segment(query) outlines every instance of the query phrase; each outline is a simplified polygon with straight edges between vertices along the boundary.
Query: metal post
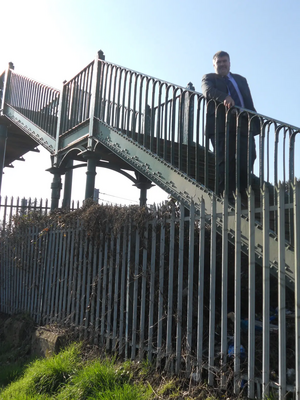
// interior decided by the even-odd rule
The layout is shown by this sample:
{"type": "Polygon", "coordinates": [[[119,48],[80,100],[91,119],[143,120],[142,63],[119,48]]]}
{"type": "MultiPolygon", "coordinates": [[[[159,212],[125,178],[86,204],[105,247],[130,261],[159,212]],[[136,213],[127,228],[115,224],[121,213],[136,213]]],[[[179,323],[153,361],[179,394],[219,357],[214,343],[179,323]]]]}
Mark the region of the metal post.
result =
{"type": "Polygon", "coordinates": [[[90,198],[93,198],[94,192],[95,182],[97,159],[95,155],[91,155],[87,157],[87,170],[86,174],[87,176],[86,180],[85,199],[86,200],[90,198]]]}
{"type": "Polygon", "coordinates": [[[279,391],[279,399],[283,399],[286,398],[286,374],[287,370],[286,365],[286,357],[287,353],[286,344],[286,288],[285,284],[286,280],[285,275],[285,207],[284,199],[285,195],[284,185],[280,182],[277,188],[278,204],[278,328],[279,326],[278,335],[278,352],[279,350],[278,359],[279,391]]]}
{"type": "MultiPolygon", "coordinates": [[[[263,213],[263,331],[262,340],[263,344],[262,375],[262,397],[266,399],[269,395],[270,375],[270,253],[269,238],[270,216],[270,212],[269,208],[270,204],[269,191],[265,183],[262,190],[263,213]]],[[[296,269],[295,271],[295,277],[296,275],[296,269]]]]}
{"type": "Polygon", "coordinates": [[[52,211],[57,208],[58,208],[58,205],[60,197],[60,192],[62,187],[61,180],[61,173],[58,169],[54,168],[49,171],[53,174],[53,180],[51,186],[51,191],[52,189],[51,196],[51,211],[52,211]]]}
{"type": "Polygon", "coordinates": [[[2,81],[0,84],[2,92],[1,94],[0,101],[0,109],[3,110],[4,110],[5,101],[9,87],[10,78],[11,74],[10,70],[14,70],[14,64],[11,62],[9,62],[8,67],[4,75],[2,75],[2,81]]]}
{"type": "Polygon", "coordinates": [[[137,180],[135,185],[139,190],[140,188],[140,206],[142,207],[146,205],[147,201],[147,190],[151,188],[153,185],[152,186],[151,181],[138,172],[136,172],[137,180]]]}
{"type": "Polygon", "coordinates": [[[105,56],[102,50],[99,50],[94,61],[94,66],[92,79],[91,92],[91,100],[89,114],[89,120],[90,118],[89,127],[89,134],[87,150],[92,150],[94,142],[93,136],[94,132],[94,119],[96,111],[96,105],[99,97],[100,81],[101,63],[99,63],[99,60],[105,60],[105,56]]]}
{"type": "Polygon", "coordinates": [[[248,202],[249,234],[248,262],[248,398],[254,398],[255,382],[255,228],[255,201],[254,192],[250,186],[248,193],[248,202]]]}
{"type": "Polygon", "coordinates": [[[72,183],[73,173],[73,168],[72,170],[73,164],[73,160],[69,160],[66,167],[67,169],[65,174],[64,193],[63,201],[62,206],[64,208],[70,208],[71,202],[72,183]]]}
{"type": "MultiPolygon", "coordinates": [[[[187,145],[192,143],[193,141],[193,124],[194,112],[194,108],[193,97],[191,100],[191,94],[190,92],[186,92],[184,96],[184,110],[183,131],[183,144],[187,145]]],[[[190,91],[195,91],[195,88],[191,82],[189,82],[186,88],[190,91]]]]}
{"type": "Polygon", "coordinates": [[[6,146],[8,134],[7,136],[7,127],[4,125],[0,125],[0,194],[1,196],[1,191],[2,179],[3,171],[5,163],[6,146]]]}
{"type": "Polygon", "coordinates": [[[298,399],[300,398],[300,298],[300,281],[299,277],[300,269],[300,237],[299,233],[300,219],[299,207],[300,193],[300,183],[295,178],[294,183],[294,234],[295,242],[294,240],[295,250],[295,398],[298,399]]]}
{"type": "Polygon", "coordinates": [[[210,288],[209,311],[209,339],[208,362],[208,366],[209,370],[208,377],[208,385],[211,386],[214,384],[214,376],[213,369],[214,371],[215,353],[215,328],[216,306],[216,242],[216,219],[217,221],[216,212],[216,198],[217,197],[213,196],[211,202],[211,237],[210,260],[210,288]]]}
{"type": "Polygon", "coordinates": [[[147,201],[147,188],[145,187],[141,188],[140,189],[140,205],[141,207],[146,205],[147,201]]]}

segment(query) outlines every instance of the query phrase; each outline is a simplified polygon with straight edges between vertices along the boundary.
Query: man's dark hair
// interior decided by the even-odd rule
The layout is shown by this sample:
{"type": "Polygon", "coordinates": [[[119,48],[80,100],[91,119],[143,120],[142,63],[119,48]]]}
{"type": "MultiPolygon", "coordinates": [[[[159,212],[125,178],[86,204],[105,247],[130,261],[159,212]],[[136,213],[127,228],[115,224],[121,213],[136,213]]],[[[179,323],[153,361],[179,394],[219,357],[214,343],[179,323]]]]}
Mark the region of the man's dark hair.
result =
{"type": "Polygon", "coordinates": [[[229,61],[230,59],[230,57],[228,53],[224,51],[219,51],[213,56],[213,60],[215,60],[220,57],[226,57],[224,56],[228,57],[229,61]]]}

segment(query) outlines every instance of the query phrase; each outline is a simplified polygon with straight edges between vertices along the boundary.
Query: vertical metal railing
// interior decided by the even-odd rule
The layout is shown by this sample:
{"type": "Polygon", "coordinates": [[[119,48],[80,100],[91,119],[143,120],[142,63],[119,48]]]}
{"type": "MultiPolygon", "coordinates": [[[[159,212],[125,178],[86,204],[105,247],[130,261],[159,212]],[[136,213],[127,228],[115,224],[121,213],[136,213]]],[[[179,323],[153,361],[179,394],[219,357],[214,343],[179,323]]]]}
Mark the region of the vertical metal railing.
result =
{"type": "Polygon", "coordinates": [[[202,95],[186,88],[165,82],[105,61],[99,60],[101,71],[99,81],[100,87],[95,116],[109,125],[119,130],[178,168],[192,176],[200,179],[200,175],[203,174],[203,166],[200,172],[196,160],[200,163],[202,159],[200,150],[196,143],[204,147],[204,136],[203,131],[205,115],[203,111],[205,102],[202,95]]]}
{"type": "MultiPolygon", "coordinates": [[[[201,93],[148,76],[102,60],[98,60],[96,93],[95,106],[95,117],[128,136],[192,178],[218,193],[219,169],[218,151],[213,152],[213,147],[208,134],[205,130],[208,113],[214,112],[214,118],[220,119],[223,114],[222,107],[211,100],[208,105],[201,93]]],[[[285,204],[292,204],[292,191],[289,185],[297,175],[298,163],[295,155],[299,147],[298,134],[300,129],[271,118],[245,110],[234,109],[228,113],[227,119],[239,121],[243,126],[243,131],[248,125],[248,132],[238,131],[236,146],[241,146],[240,135],[247,135],[250,142],[253,134],[257,134],[255,138],[257,156],[252,174],[248,174],[247,182],[255,192],[255,207],[261,207],[260,192],[265,182],[269,185],[271,201],[276,205],[276,194],[274,188],[280,181],[287,184],[285,204]]],[[[62,134],[88,118],[87,108],[90,107],[90,103],[93,62],[72,80],[64,86],[64,116],[61,130],[62,134]],[[87,94],[81,96],[77,93],[87,94]]],[[[287,239],[293,243],[293,212],[290,205],[287,223],[287,239]]],[[[270,228],[277,232],[277,223],[276,212],[273,211],[270,228]]],[[[233,179],[230,175],[228,164],[226,164],[226,179],[228,191],[228,182],[233,179]]],[[[240,172],[238,167],[235,172],[238,190],[240,172]]],[[[248,154],[248,169],[252,168],[250,158],[248,154]]],[[[240,155],[237,151],[237,165],[239,165],[240,155]]],[[[243,202],[248,201],[244,197],[243,202]]]]}
{"type": "MultiPolygon", "coordinates": [[[[3,212],[1,235],[1,310],[10,313],[28,310],[38,322],[58,322],[80,327],[83,337],[99,341],[108,348],[112,346],[128,358],[141,357],[145,353],[160,366],[168,358],[167,369],[179,372],[184,358],[187,372],[197,371],[197,377],[201,377],[203,364],[208,367],[210,384],[214,383],[217,369],[222,366],[222,386],[226,385],[227,367],[233,355],[228,352],[226,312],[234,308],[233,352],[234,390],[240,392],[242,378],[248,382],[247,390],[250,397],[268,395],[273,386],[279,386],[280,397],[284,398],[290,383],[286,375],[287,370],[295,369],[297,390],[299,391],[299,344],[296,339],[299,328],[299,304],[293,303],[296,312],[295,329],[290,325],[287,331],[286,307],[288,294],[285,285],[285,264],[284,253],[287,239],[293,245],[298,255],[298,182],[294,183],[298,168],[299,128],[251,112],[238,110],[237,114],[228,114],[227,121],[244,118],[248,125],[248,141],[253,133],[253,120],[258,119],[260,134],[255,137],[257,157],[254,167],[254,175],[248,176],[249,191],[246,199],[249,221],[249,243],[246,269],[242,261],[241,242],[239,238],[242,202],[239,191],[235,194],[235,259],[234,298],[229,301],[230,294],[225,281],[232,279],[226,247],[228,208],[225,196],[222,218],[223,223],[222,266],[220,273],[223,278],[222,304],[217,298],[218,282],[218,271],[216,223],[217,219],[214,196],[211,205],[210,228],[210,254],[204,258],[204,223],[202,219],[198,238],[192,228],[194,219],[192,203],[189,218],[185,218],[183,205],[179,217],[171,216],[162,220],[158,217],[145,228],[148,234],[142,254],[140,244],[142,237],[131,222],[120,233],[119,239],[104,232],[98,245],[86,237],[83,228],[79,226],[62,231],[58,229],[43,235],[34,227],[19,233],[16,239],[17,246],[12,246],[6,233],[11,229],[14,209],[20,214],[28,212],[28,205],[17,200],[16,206],[6,198],[1,206],[3,212]],[[259,302],[253,237],[256,223],[260,218],[264,232],[261,306],[259,302]],[[278,233],[279,260],[277,281],[270,277],[269,229],[278,233]],[[278,301],[278,329],[270,326],[270,303],[275,297],[278,301]],[[220,346],[222,359],[219,366],[216,354],[216,328],[221,324],[220,346]],[[256,327],[257,309],[261,315],[263,330],[261,340],[257,340],[256,327]],[[200,258],[196,276],[192,250],[198,245],[200,258]],[[205,277],[204,262],[210,265],[210,283],[203,288],[205,277]],[[295,359],[287,354],[287,341],[293,353],[292,331],[296,342],[295,359]],[[275,358],[278,366],[278,378],[269,378],[275,358]],[[245,345],[248,355],[246,368],[241,351],[245,345]],[[259,350],[263,348],[262,367],[255,355],[259,350]],[[197,292],[199,301],[195,302],[194,284],[198,285],[197,292]],[[182,245],[189,232],[189,248],[182,245]],[[170,282],[175,274],[177,286],[173,287],[170,282]],[[175,350],[175,361],[172,367],[171,352],[175,350]],[[272,342],[277,350],[271,353],[269,347],[272,342]],[[176,330],[176,339],[173,343],[171,332],[176,330]],[[189,270],[188,279],[184,267],[186,261],[189,270]],[[192,359],[197,345],[197,360],[192,359]],[[262,393],[256,382],[262,382],[262,393]],[[246,334],[242,329],[247,320],[246,334]],[[169,246],[169,253],[165,254],[165,246],[169,246]],[[197,329],[192,328],[196,318],[197,329]],[[204,306],[203,298],[208,299],[204,306]]],[[[204,131],[207,115],[207,105],[202,94],[99,60],[98,71],[99,84],[95,106],[95,117],[125,134],[192,178],[217,191],[218,160],[210,150],[209,140],[204,131]]],[[[5,101],[54,137],[55,127],[59,97],[59,92],[10,71],[5,101]]],[[[94,62],[90,64],[63,87],[60,135],[90,119],[94,62]]],[[[48,206],[29,201],[31,209],[47,213],[48,206]]],[[[214,106],[215,119],[220,116],[222,104],[214,106]]],[[[295,255],[295,268],[298,269],[298,259],[295,255]]],[[[299,291],[296,281],[296,300],[299,291]]],[[[236,145],[240,146],[239,134],[236,145]]],[[[231,178],[226,170],[227,181],[231,178]]],[[[239,173],[236,169],[236,182],[239,173]]]]}
{"type": "MultiPolygon", "coordinates": [[[[207,104],[202,94],[194,91],[191,85],[186,88],[98,59],[92,62],[72,79],[64,84],[62,94],[58,91],[35,81],[17,74],[10,68],[6,74],[1,75],[5,87],[4,102],[15,108],[51,136],[56,138],[56,129],[59,102],[61,110],[60,127],[59,133],[62,135],[79,124],[91,119],[91,107],[95,117],[122,132],[192,178],[215,191],[218,183],[218,161],[214,156],[206,130],[207,112],[219,113],[214,117],[219,119],[223,112],[217,104],[212,100],[207,104]],[[93,93],[96,98],[92,106],[91,101],[93,93]],[[98,83],[93,87],[93,80],[98,83]]],[[[297,175],[298,161],[295,156],[299,148],[298,134],[300,129],[268,117],[244,110],[235,109],[237,115],[230,113],[230,119],[248,121],[248,136],[253,134],[255,125],[259,125],[260,135],[255,137],[257,158],[254,167],[254,175],[248,176],[248,183],[257,191],[265,182],[274,187],[280,182],[290,184],[297,175]]],[[[292,242],[293,228],[293,213],[291,208],[287,220],[289,238],[292,242]]],[[[292,203],[292,190],[289,185],[286,189],[286,204],[292,203]]],[[[277,231],[277,219],[275,213],[270,227],[277,231]]],[[[276,193],[269,187],[271,200],[276,204],[276,193]]],[[[226,170],[227,182],[229,176],[226,170]]]]}
{"type": "MultiPolygon", "coordinates": [[[[21,198],[17,197],[16,199],[13,197],[8,198],[8,196],[0,196],[0,230],[4,233],[7,229],[11,229],[13,217],[19,215],[19,216],[26,215],[31,213],[38,214],[42,216],[47,216],[50,212],[51,208],[47,199],[45,201],[42,199],[38,200],[35,198],[21,198]]],[[[70,210],[77,210],[80,206],[80,201],[72,201],[70,206],[70,210]]]]}
{"type": "Polygon", "coordinates": [[[64,84],[62,94],[61,115],[60,134],[64,133],[85,121],[89,119],[92,91],[91,92],[94,62],[92,62],[72,79],[64,84]]]}
{"type": "MultiPolygon", "coordinates": [[[[270,273],[269,261],[268,234],[264,237],[263,269],[256,268],[254,260],[253,230],[255,209],[253,192],[249,192],[250,239],[247,255],[243,254],[238,233],[234,249],[228,245],[227,251],[216,231],[216,222],[219,217],[216,207],[216,198],[212,196],[210,219],[205,214],[205,204],[202,199],[199,215],[191,202],[189,214],[183,206],[149,210],[153,217],[138,227],[131,218],[116,230],[109,224],[94,237],[86,231],[80,219],[61,224],[43,222],[30,224],[30,212],[21,228],[15,225],[12,212],[1,229],[0,248],[0,311],[8,313],[27,312],[39,323],[46,324],[55,323],[76,328],[81,338],[99,343],[129,359],[142,359],[146,356],[160,368],[179,373],[184,370],[197,382],[202,381],[204,371],[208,369],[208,383],[213,386],[217,380],[224,391],[233,386],[236,395],[247,387],[248,396],[260,398],[278,389],[280,398],[284,398],[294,388],[288,371],[296,370],[296,384],[299,385],[299,346],[297,336],[299,325],[298,282],[295,297],[285,288],[284,257],[285,237],[283,228],[278,238],[280,256],[277,276],[270,273]],[[294,321],[287,318],[287,307],[297,313],[294,321]],[[278,310],[272,322],[271,317],[277,305],[278,310]],[[271,374],[278,366],[278,375],[271,374]]],[[[264,227],[267,231],[271,205],[266,184],[262,194],[264,206],[264,227]]],[[[284,185],[277,186],[277,200],[280,207],[278,219],[285,219],[284,203],[285,197],[284,185]]],[[[295,226],[297,226],[299,182],[294,181],[294,204],[295,226]]],[[[237,233],[241,216],[241,197],[237,192],[235,212],[237,233]]],[[[296,278],[298,274],[298,259],[295,258],[296,278]]],[[[228,219],[230,215],[223,210],[223,219],[228,219]]],[[[298,244],[298,231],[295,227],[295,238],[298,244]]]]}
{"type": "Polygon", "coordinates": [[[56,132],[58,108],[60,97],[60,92],[55,89],[18,74],[11,70],[9,70],[9,74],[7,78],[6,87],[4,95],[5,97],[4,102],[14,108],[51,136],[55,138],[56,132]]]}
{"type": "Polygon", "coordinates": [[[3,109],[4,101],[4,94],[5,84],[5,80],[6,72],[4,71],[0,76],[0,109],[3,109]]]}
{"type": "MultiPolygon", "coordinates": [[[[90,120],[90,129],[94,128],[91,119],[95,117],[125,134],[187,175],[214,191],[218,192],[219,168],[218,151],[212,152],[213,148],[209,138],[211,132],[205,132],[207,115],[213,113],[215,119],[219,120],[224,113],[222,106],[217,104],[212,100],[207,103],[202,94],[195,91],[191,85],[186,88],[98,59],[92,62],[72,79],[64,84],[61,96],[58,91],[35,81],[17,74],[12,69],[1,75],[4,81],[5,96],[4,103],[9,104],[55,138],[58,116],[58,107],[60,102],[60,115],[59,134],[63,135],[78,125],[90,120]]],[[[256,207],[262,207],[259,192],[266,182],[269,186],[270,196],[273,206],[277,205],[275,186],[280,182],[286,185],[286,197],[285,204],[289,204],[285,219],[287,239],[293,244],[293,228],[292,189],[290,184],[297,175],[299,167],[296,155],[299,149],[298,128],[274,119],[245,110],[234,109],[227,114],[227,120],[243,121],[244,126],[248,126],[248,141],[257,130],[254,126],[258,126],[259,135],[255,136],[257,156],[253,173],[248,176],[248,183],[256,193],[255,198],[256,207]]],[[[276,208],[270,218],[270,228],[278,232],[276,208]]],[[[228,190],[228,183],[232,178],[227,165],[225,190],[228,190]]],[[[235,182],[239,182],[239,168],[235,169],[235,182]]],[[[239,149],[241,132],[238,131],[237,144],[239,149]]],[[[237,152],[237,166],[241,156],[237,152]]],[[[235,123],[238,130],[239,123],[235,123]]]]}

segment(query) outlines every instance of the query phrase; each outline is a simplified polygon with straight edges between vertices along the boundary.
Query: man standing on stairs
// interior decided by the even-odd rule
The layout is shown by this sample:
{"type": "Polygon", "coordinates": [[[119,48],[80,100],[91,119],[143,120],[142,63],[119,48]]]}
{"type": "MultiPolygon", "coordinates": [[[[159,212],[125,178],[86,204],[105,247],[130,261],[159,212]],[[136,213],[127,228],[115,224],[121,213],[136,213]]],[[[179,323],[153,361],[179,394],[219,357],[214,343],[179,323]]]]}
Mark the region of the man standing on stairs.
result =
{"type": "MultiPolygon", "coordinates": [[[[226,114],[228,115],[229,121],[229,141],[228,145],[229,155],[228,159],[229,171],[229,175],[228,190],[229,200],[233,200],[232,192],[235,191],[236,185],[236,139],[237,117],[240,111],[238,107],[256,112],[254,106],[250,90],[246,79],[238,74],[232,74],[230,71],[230,58],[228,53],[224,51],[219,51],[213,57],[213,65],[216,72],[204,75],[202,79],[202,92],[207,101],[206,135],[210,138],[215,151],[219,167],[219,179],[218,194],[223,194],[225,187],[225,174],[226,170],[225,165],[225,148],[227,144],[225,139],[226,125],[226,114]],[[216,144],[215,133],[218,129],[218,140],[216,144]],[[215,114],[217,114],[217,126],[215,126],[215,114]]],[[[259,134],[259,119],[255,117],[250,125],[248,114],[246,112],[241,115],[240,146],[239,156],[240,188],[241,193],[247,186],[247,177],[248,155],[250,173],[252,173],[254,161],[256,157],[254,137],[252,136],[259,134]],[[248,132],[250,126],[253,134],[250,135],[249,155],[248,152],[248,132]]]]}

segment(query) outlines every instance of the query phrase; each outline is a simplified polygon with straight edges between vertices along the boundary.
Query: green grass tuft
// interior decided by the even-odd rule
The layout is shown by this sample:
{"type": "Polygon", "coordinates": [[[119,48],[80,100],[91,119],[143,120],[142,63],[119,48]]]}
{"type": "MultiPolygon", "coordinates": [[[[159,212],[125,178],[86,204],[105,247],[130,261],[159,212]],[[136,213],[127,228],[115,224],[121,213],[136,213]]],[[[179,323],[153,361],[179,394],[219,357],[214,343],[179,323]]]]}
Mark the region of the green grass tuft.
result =
{"type": "Polygon", "coordinates": [[[12,383],[5,389],[1,393],[0,400],[13,399],[18,400],[30,398],[31,399],[37,398],[42,399],[54,394],[58,392],[62,386],[66,384],[72,375],[75,374],[80,366],[80,345],[74,344],[64,351],[48,359],[37,360],[30,364],[26,370],[22,378],[17,381],[12,383]]]}
{"type": "Polygon", "coordinates": [[[76,373],[80,359],[80,345],[72,345],[66,350],[50,358],[43,359],[32,364],[31,368],[32,386],[32,390],[35,390],[39,394],[43,393],[52,394],[56,393],[61,386],[67,383],[67,382],[72,375],[76,373]]]}
{"type": "Polygon", "coordinates": [[[112,390],[106,390],[105,392],[99,393],[98,393],[96,397],[89,398],[91,399],[102,400],[120,400],[118,399],[127,400],[142,400],[149,399],[152,392],[152,391],[147,393],[142,387],[138,386],[133,386],[129,384],[124,384],[123,386],[117,387],[112,390]]]}
{"type": "Polygon", "coordinates": [[[70,400],[75,398],[78,400],[90,398],[95,398],[99,393],[103,393],[106,391],[113,391],[124,383],[124,376],[116,372],[113,362],[106,360],[104,361],[96,360],[87,364],[84,369],[80,370],[77,375],[74,375],[70,380],[69,385],[64,388],[60,393],[57,398],[58,399],[70,400]]]}
{"type": "Polygon", "coordinates": [[[65,350],[49,358],[37,360],[28,365],[22,377],[16,381],[11,383],[4,389],[0,393],[0,400],[6,400],[10,399],[19,400],[46,400],[50,399],[61,400],[90,400],[94,399],[111,400],[145,400],[150,398],[153,392],[150,387],[139,383],[133,383],[133,375],[134,365],[130,362],[126,362],[120,365],[116,363],[115,359],[110,360],[108,359],[102,360],[98,358],[82,362],[81,346],[77,344],[73,344],[65,350]]]}
{"type": "Polygon", "coordinates": [[[21,363],[17,363],[5,365],[0,367],[0,388],[6,386],[12,382],[20,378],[23,374],[26,367],[21,363]]]}

